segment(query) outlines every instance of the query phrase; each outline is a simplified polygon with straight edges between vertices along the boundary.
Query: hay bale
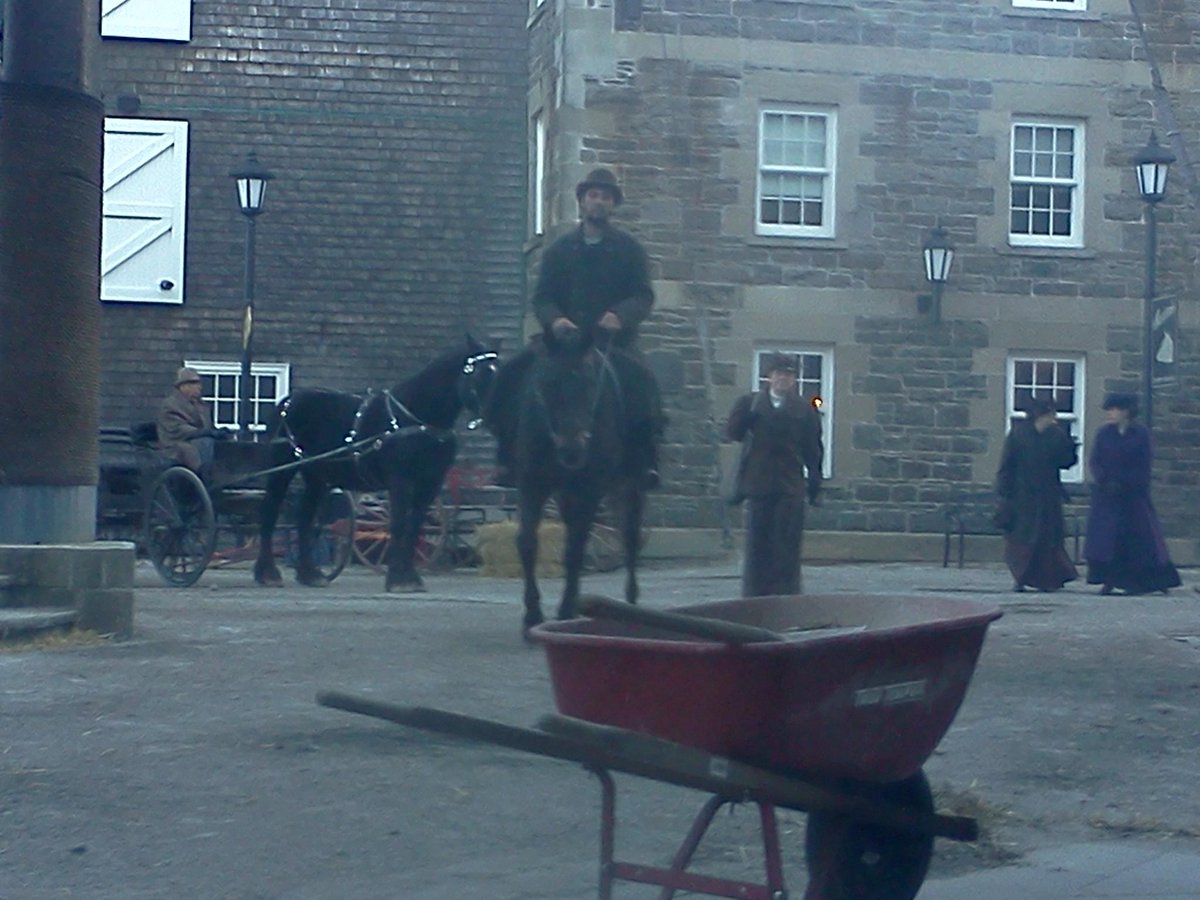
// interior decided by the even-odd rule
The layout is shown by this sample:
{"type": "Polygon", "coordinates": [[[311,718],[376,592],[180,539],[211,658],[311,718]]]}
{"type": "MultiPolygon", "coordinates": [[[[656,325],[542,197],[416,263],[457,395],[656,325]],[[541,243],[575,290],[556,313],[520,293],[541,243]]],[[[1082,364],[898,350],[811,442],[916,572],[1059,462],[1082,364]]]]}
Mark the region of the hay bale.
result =
{"type": "MultiPolygon", "coordinates": [[[[476,530],[477,548],[481,561],[479,573],[486,576],[516,578],[522,575],[521,568],[515,545],[517,526],[516,522],[502,522],[482,525],[476,530]]],[[[539,549],[536,574],[540,577],[559,577],[563,574],[561,561],[564,547],[565,531],[561,522],[543,522],[539,528],[539,549]]]]}

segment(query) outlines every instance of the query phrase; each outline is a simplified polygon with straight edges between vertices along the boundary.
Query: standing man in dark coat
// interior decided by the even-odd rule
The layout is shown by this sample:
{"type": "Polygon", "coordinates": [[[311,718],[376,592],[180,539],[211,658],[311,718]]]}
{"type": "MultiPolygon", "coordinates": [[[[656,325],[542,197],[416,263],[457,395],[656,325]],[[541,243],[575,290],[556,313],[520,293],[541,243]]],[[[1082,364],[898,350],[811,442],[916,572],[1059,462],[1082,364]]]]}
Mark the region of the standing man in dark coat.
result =
{"type": "Polygon", "coordinates": [[[1015,425],[1005,440],[996,481],[1001,513],[999,523],[1005,532],[1005,559],[1014,580],[1014,590],[1023,591],[1028,586],[1043,591],[1056,591],[1079,576],[1065,549],[1064,493],[1059,471],[1072,467],[1078,460],[1077,445],[1068,432],[1058,424],[1055,403],[1048,398],[1034,397],[1026,410],[1026,420],[1015,425]]]}
{"type": "Polygon", "coordinates": [[[178,370],[174,388],[163,400],[156,420],[158,448],[161,453],[199,474],[211,465],[214,452],[214,435],[210,413],[201,396],[201,377],[195,369],[185,367],[178,370]]]}
{"type": "Polygon", "coordinates": [[[612,171],[598,167],[576,186],[576,194],[580,209],[580,225],[554,242],[544,252],[532,304],[535,315],[543,329],[540,342],[520,353],[501,368],[494,383],[483,418],[497,439],[498,484],[512,486],[513,450],[516,439],[518,398],[524,377],[537,353],[582,332],[609,351],[623,391],[629,425],[625,466],[628,474],[641,476],[647,489],[658,486],[657,447],[664,422],[657,382],[643,360],[637,345],[638,328],[654,306],[647,255],[637,239],[611,224],[612,210],[623,201],[623,192],[612,171]]]}
{"type": "Polygon", "coordinates": [[[726,424],[726,437],[743,443],[736,495],[747,499],[746,542],[742,592],[745,597],[797,593],[801,592],[801,552],[805,513],[805,496],[815,504],[822,481],[823,450],[820,415],[797,391],[798,362],[794,356],[776,354],[767,364],[768,385],[756,393],[744,395],[735,402],[726,424]]]}
{"type": "Polygon", "coordinates": [[[1131,594],[1165,591],[1182,583],[1170,559],[1150,493],[1153,450],[1149,430],[1135,421],[1137,410],[1137,395],[1116,393],[1107,396],[1103,404],[1109,420],[1096,434],[1089,460],[1089,468],[1093,483],[1085,549],[1088,566],[1088,582],[1101,585],[1101,594],[1111,594],[1115,589],[1131,594]]]}

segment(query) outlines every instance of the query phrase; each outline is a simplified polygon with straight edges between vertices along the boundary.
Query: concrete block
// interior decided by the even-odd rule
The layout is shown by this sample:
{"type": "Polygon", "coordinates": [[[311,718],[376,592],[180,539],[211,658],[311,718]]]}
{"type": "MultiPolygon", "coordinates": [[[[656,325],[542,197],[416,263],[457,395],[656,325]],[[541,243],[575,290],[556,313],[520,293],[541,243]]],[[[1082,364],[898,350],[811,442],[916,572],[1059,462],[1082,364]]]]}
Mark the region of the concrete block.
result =
{"type": "Polygon", "coordinates": [[[109,589],[125,588],[132,589],[134,581],[135,561],[136,561],[135,546],[132,542],[114,541],[110,542],[97,542],[95,546],[100,552],[102,567],[100,584],[109,589]]]}
{"type": "Polygon", "coordinates": [[[77,627],[120,638],[127,638],[133,635],[133,620],[134,594],[132,588],[102,588],[82,592],[78,598],[78,612],[77,627]]]}
{"type": "Polygon", "coordinates": [[[10,584],[0,597],[0,602],[6,607],[57,607],[77,610],[80,615],[80,626],[108,634],[127,636],[132,633],[133,587],[135,556],[134,545],[127,542],[94,542],[90,543],[55,545],[0,545],[0,573],[10,576],[10,584]]]}

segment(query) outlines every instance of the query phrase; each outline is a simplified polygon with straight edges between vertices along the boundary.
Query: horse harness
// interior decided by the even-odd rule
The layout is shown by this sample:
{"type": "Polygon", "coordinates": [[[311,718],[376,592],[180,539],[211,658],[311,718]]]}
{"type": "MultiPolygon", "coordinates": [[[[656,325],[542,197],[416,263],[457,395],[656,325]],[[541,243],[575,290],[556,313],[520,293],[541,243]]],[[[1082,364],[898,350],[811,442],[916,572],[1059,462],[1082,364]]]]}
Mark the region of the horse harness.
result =
{"type": "Polygon", "coordinates": [[[483,420],[481,412],[484,403],[484,399],[479,390],[476,379],[472,378],[477,368],[486,363],[494,374],[497,367],[498,354],[494,351],[487,351],[467,357],[462,368],[464,379],[460,384],[460,398],[465,408],[470,409],[474,415],[467,423],[467,429],[476,430],[483,420]]]}
{"type": "MultiPolygon", "coordinates": [[[[292,431],[286,417],[293,398],[285,399],[280,409],[280,433],[291,447],[294,461],[255,474],[265,475],[296,468],[315,461],[351,456],[357,469],[366,457],[380,450],[391,440],[419,435],[426,435],[441,443],[454,437],[453,429],[434,426],[423,421],[389,390],[378,392],[368,389],[355,413],[353,424],[343,439],[342,445],[316,455],[308,455],[292,431]],[[383,431],[364,437],[359,437],[363,419],[371,402],[379,395],[383,396],[389,424],[383,431]]],[[[470,356],[465,361],[461,371],[464,376],[473,375],[480,363],[487,363],[494,368],[498,353],[488,351],[470,356]]],[[[463,400],[470,399],[476,403],[476,410],[483,401],[473,379],[469,379],[470,393],[459,391],[463,400]]],[[[477,427],[480,420],[474,418],[468,425],[469,429],[477,427]]]]}

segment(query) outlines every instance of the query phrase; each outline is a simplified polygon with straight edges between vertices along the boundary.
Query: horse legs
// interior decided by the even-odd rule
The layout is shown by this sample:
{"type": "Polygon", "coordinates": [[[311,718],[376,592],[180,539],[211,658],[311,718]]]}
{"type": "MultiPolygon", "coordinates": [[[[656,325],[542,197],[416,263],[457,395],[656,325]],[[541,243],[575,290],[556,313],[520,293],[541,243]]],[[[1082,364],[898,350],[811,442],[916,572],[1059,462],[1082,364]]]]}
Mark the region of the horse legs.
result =
{"type": "Polygon", "coordinates": [[[541,605],[541,596],[536,576],[539,537],[538,532],[547,496],[544,492],[523,488],[519,495],[518,526],[516,545],[522,569],[524,584],[523,600],[525,609],[523,624],[524,632],[544,621],[541,605]]]}
{"type": "Polygon", "coordinates": [[[268,476],[264,495],[260,507],[260,522],[258,555],[254,569],[254,580],[261,585],[281,588],[284,582],[274,559],[273,539],[279,513],[294,471],[284,471],[268,476]]]}
{"type": "Polygon", "coordinates": [[[408,480],[398,478],[393,480],[389,488],[389,499],[391,539],[388,550],[385,591],[392,593],[417,593],[426,590],[422,579],[415,567],[416,546],[427,509],[433,498],[418,496],[414,487],[408,480]]]}
{"type": "Polygon", "coordinates": [[[587,541],[598,510],[599,499],[591,497],[568,497],[565,491],[558,494],[560,511],[566,531],[566,536],[563,561],[565,578],[564,589],[557,616],[559,620],[574,618],[577,614],[577,604],[587,541]]]}
{"type": "MultiPolygon", "coordinates": [[[[644,491],[632,480],[626,480],[625,487],[619,506],[619,524],[623,546],[626,572],[625,591],[626,600],[631,604],[636,604],[639,597],[639,589],[636,575],[641,545],[641,527],[645,497],[644,491]]],[[[641,480],[641,473],[636,473],[634,478],[641,480]]]]}
{"type": "Polygon", "coordinates": [[[302,471],[304,488],[297,511],[294,526],[297,538],[296,579],[298,583],[312,587],[327,587],[330,581],[315,564],[313,558],[316,516],[318,507],[326,492],[328,486],[323,479],[319,478],[307,471],[302,471]]]}

